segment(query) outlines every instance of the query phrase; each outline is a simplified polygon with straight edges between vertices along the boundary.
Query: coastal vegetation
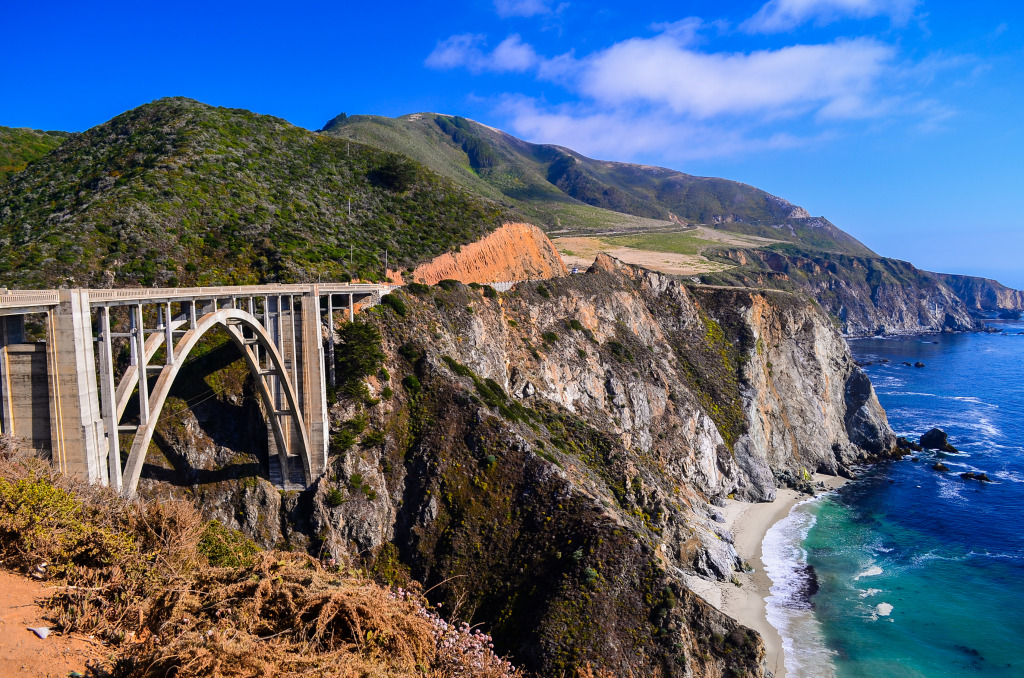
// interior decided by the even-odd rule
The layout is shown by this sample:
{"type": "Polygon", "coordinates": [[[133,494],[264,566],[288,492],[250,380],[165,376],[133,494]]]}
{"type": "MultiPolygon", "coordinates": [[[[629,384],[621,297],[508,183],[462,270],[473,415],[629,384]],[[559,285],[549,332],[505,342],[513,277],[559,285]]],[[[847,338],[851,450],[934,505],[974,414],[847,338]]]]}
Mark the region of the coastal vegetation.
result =
{"type": "Polygon", "coordinates": [[[107,490],[82,484],[54,472],[49,465],[2,438],[0,448],[0,556],[5,569],[32,575],[51,584],[52,596],[44,603],[56,630],[65,634],[87,634],[103,641],[107,659],[89,667],[92,676],[249,676],[254,675],[409,676],[506,678],[520,673],[489,650],[490,638],[480,632],[443,621],[415,588],[398,589],[374,583],[366,573],[324,564],[302,553],[261,550],[246,537],[214,521],[205,521],[190,501],[128,503],[107,490]]]}
{"type": "Polygon", "coordinates": [[[232,284],[312,280],[383,279],[385,249],[392,266],[409,267],[475,240],[513,218],[508,206],[468,192],[414,160],[356,142],[308,132],[279,119],[236,109],[216,108],[186,99],[161,99],[125,113],[89,131],[69,137],[63,144],[8,179],[0,194],[0,284],[15,287],[232,284]]]}

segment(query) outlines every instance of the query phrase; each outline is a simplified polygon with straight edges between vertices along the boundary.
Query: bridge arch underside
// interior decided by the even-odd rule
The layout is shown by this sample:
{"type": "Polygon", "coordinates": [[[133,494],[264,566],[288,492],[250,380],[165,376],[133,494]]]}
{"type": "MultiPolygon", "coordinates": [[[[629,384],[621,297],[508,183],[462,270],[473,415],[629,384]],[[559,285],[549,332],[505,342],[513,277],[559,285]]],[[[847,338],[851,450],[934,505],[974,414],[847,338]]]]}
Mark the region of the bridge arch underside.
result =
{"type": "MultiPolygon", "coordinates": [[[[225,481],[259,477],[274,480],[277,469],[276,448],[267,439],[272,436],[270,423],[250,371],[236,345],[221,328],[212,328],[199,342],[175,379],[156,425],[140,476],[138,493],[155,492],[162,495],[167,487],[194,490],[201,495],[204,489],[225,481]]],[[[136,393],[123,412],[123,421],[138,422],[138,399],[136,393]]],[[[121,433],[122,467],[131,447],[131,437],[121,433]]]]}
{"type": "MultiPolygon", "coordinates": [[[[299,401],[281,355],[268,332],[256,317],[243,310],[226,308],[210,312],[198,319],[173,347],[173,363],[163,366],[148,395],[148,417],[136,430],[122,476],[122,491],[129,496],[134,495],[137,490],[147,453],[156,431],[160,416],[187,358],[203,337],[216,328],[222,328],[239,351],[254,381],[273,435],[282,469],[289,468],[289,450],[298,451],[305,482],[313,480],[312,455],[308,432],[300,414],[299,401]],[[282,425],[286,421],[291,422],[289,427],[282,425]]],[[[119,405],[118,418],[123,414],[123,405],[119,405]]]]}

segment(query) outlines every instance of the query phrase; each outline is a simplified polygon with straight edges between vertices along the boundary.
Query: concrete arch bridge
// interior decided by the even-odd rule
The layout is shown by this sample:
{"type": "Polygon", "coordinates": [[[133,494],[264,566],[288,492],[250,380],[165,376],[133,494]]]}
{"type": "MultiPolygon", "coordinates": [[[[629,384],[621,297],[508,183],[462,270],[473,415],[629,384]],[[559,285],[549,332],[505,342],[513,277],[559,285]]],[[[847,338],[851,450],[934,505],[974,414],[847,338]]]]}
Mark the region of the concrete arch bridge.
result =
{"type": "Polygon", "coordinates": [[[338,312],[353,320],[357,310],[375,303],[394,286],[370,284],[284,284],[228,287],[9,291],[0,289],[0,432],[28,439],[36,448],[49,450],[57,469],[93,483],[108,485],[129,496],[135,494],[149,445],[170,389],[192,349],[211,330],[221,327],[240,350],[256,384],[271,433],[271,480],[281,487],[308,486],[325,470],[327,459],[328,421],[325,385],[334,381],[334,332],[328,332],[327,357],[324,353],[323,327],[332,327],[338,312]],[[46,341],[27,341],[26,318],[42,320],[46,341]],[[115,347],[129,352],[129,366],[118,376],[115,361],[115,347]],[[127,434],[132,442],[123,465],[119,436],[127,434]],[[123,421],[134,399],[137,403],[138,421],[123,421]]]}

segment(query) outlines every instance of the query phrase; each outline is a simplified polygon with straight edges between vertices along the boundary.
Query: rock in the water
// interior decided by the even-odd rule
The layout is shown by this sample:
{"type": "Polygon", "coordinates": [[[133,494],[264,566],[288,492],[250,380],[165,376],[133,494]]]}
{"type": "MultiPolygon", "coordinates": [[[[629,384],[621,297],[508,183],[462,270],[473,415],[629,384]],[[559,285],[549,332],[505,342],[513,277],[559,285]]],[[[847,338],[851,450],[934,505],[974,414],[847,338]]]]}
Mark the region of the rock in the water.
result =
{"type": "Polygon", "coordinates": [[[905,361],[901,363],[903,364],[901,365],[906,366],[912,366],[912,363],[905,361]]]}
{"type": "Polygon", "coordinates": [[[914,363],[914,367],[919,368],[924,368],[925,366],[924,362],[918,361],[914,363]]]}
{"type": "Polygon", "coordinates": [[[910,440],[903,436],[899,436],[896,440],[897,447],[902,450],[908,450],[916,452],[920,452],[924,449],[921,445],[910,440]]]}
{"type": "Polygon", "coordinates": [[[950,469],[940,462],[934,464],[932,468],[936,471],[944,473],[948,472],[950,469]]]}
{"type": "Polygon", "coordinates": [[[960,474],[960,478],[971,480],[977,480],[983,482],[992,482],[990,478],[984,473],[965,472],[960,474]]]}
{"type": "Polygon", "coordinates": [[[942,430],[937,428],[933,428],[921,436],[920,441],[921,446],[926,449],[935,449],[956,454],[959,451],[948,442],[948,435],[942,430]]]}

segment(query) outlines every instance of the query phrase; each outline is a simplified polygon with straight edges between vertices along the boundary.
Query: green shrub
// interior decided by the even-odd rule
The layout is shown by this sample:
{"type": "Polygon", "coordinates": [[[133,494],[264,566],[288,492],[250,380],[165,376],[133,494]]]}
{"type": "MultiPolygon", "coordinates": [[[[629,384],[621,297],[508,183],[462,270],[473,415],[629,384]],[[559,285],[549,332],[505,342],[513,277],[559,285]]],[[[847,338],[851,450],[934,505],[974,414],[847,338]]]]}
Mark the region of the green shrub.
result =
{"type": "Polygon", "coordinates": [[[339,488],[331,488],[326,494],[325,499],[328,505],[334,507],[342,505],[345,500],[345,495],[339,488]]]}
{"type": "Polygon", "coordinates": [[[548,289],[543,285],[538,285],[536,289],[537,293],[544,299],[550,299],[550,293],[548,289]]]}
{"type": "Polygon", "coordinates": [[[599,577],[599,574],[594,568],[586,567],[583,573],[583,580],[584,584],[590,585],[596,582],[599,577]]]}
{"type": "Polygon", "coordinates": [[[408,310],[403,300],[393,293],[382,296],[381,301],[381,305],[391,309],[399,316],[407,316],[408,310]]]}
{"type": "Polygon", "coordinates": [[[606,345],[614,357],[621,362],[633,362],[634,358],[633,354],[621,343],[613,340],[609,340],[606,345]]]}
{"type": "Polygon", "coordinates": [[[552,344],[558,341],[559,338],[557,333],[550,331],[542,333],[542,338],[545,343],[552,344]]]}
{"type": "Polygon", "coordinates": [[[372,431],[363,436],[362,445],[368,447],[372,447],[382,445],[385,441],[385,433],[382,431],[372,431]]]}
{"type": "Polygon", "coordinates": [[[356,440],[356,434],[348,429],[344,429],[331,436],[331,453],[338,454],[344,452],[353,446],[356,440]]]}
{"type": "Polygon", "coordinates": [[[405,289],[409,290],[411,293],[422,296],[423,295],[429,294],[431,289],[428,285],[416,282],[411,282],[405,285],[405,289]]]}
{"type": "Polygon", "coordinates": [[[376,373],[382,368],[385,357],[382,346],[382,337],[378,328],[370,323],[362,322],[350,322],[343,325],[339,331],[340,341],[335,351],[339,390],[345,394],[344,386],[376,373]]]}
{"type": "Polygon", "coordinates": [[[584,327],[577,319],[573,318],[567,321],[569,328],[576,331],[584,331],[584,327]]]}
{"type": "Polygon", "coordinates": [[[382,389],[381,394],[381,399],[387,400],[393,397],[393,391],[391,387],[387,386],[382,389]]]}
{"type": "Polygon", "coordinates": [[[412,342],[408,342],[399,347],[398,351],[398,355],[410,363],[414,363],[422,357],[422,353],[418,347],[412,342]]]}
{"type": "Polygon", "coordinates": [[[217,521],[212,519],[207,525],[202,535],[198,548],[201,553],[206,556],[211,566],[218,567],[250,567],[255,561],[256,554],[260,551],[259,547],[250,539],[240,532],[226,527],[217,521]]]}
{"type": "Polygon", "coordinates": [[[435,284],[440,287],[446,291],[450,291],[455,289],[462,284],[458,281],[451,279],[444,279],[435,284]]]}
{"type": "Polygon", "coordinates": [[[421,390],[421,383],[415,375],[410,374],[403,378],[402,383],[403,387],[411,394],[418,394],[421,390]]]}
{"type": "Polygon", "coordinates": [[[499,294],[495,288],[489,285],[483,287],[484,296],[488,298],[498,298],[499,294]]]}

